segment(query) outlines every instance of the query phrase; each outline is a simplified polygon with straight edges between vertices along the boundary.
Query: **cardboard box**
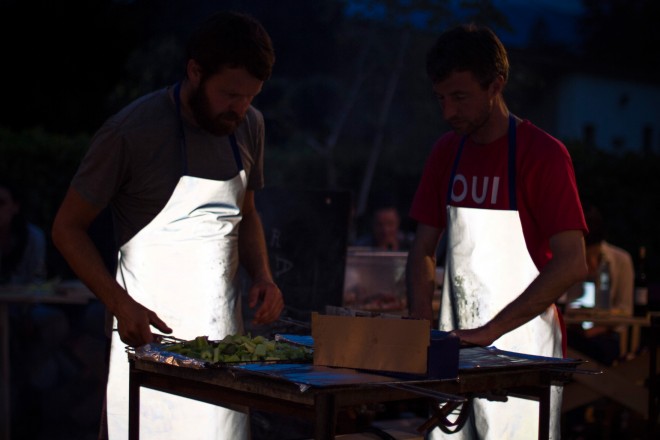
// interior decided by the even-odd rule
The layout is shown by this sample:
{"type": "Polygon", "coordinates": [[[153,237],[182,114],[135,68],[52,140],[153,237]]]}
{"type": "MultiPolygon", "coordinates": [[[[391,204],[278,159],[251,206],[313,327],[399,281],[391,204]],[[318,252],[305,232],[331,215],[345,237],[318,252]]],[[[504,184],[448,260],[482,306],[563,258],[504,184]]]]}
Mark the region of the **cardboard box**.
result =
{"type": "Polygon", "coordinates": [[[401,318],[333,316],[312,313],[312,335],[314,342],[314,365],[320,365],[418,375],[441,379],[455,378],[458,374],[458,360],[459,340],[445,332],[429,331],[429,321],[401,318]]]}

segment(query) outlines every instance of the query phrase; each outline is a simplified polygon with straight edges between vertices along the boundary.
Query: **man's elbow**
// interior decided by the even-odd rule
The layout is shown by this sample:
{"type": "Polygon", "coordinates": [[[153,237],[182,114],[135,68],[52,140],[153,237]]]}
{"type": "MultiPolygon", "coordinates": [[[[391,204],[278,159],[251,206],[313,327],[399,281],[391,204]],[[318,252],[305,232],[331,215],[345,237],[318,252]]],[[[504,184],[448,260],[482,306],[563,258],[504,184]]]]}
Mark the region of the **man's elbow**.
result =
{"type": "Polygon", "coordinates": [[[65,228],[63,227],[61,219],[57,215],[53,223],[51,229],[51,235],[52,241],[56,249],[60,251],[62,250],[62,247],[65,242],[65,228]]]}
{"type": "Polygon", "coordinates": [[[570,272],[572,280],[571,285],[585,281],[588,275],[588,269],[585,257],[581,258],[577,257],[571,266],[571,270],[570,272]]]}
{"type": "Polygon", "coordinates": [[[71,243],[72,239],[75,234],[75,225],[60,211],[55,217],[51,229],[51,236],[53,244],[58,251],[62,252],[67,243],[71,243]]]}

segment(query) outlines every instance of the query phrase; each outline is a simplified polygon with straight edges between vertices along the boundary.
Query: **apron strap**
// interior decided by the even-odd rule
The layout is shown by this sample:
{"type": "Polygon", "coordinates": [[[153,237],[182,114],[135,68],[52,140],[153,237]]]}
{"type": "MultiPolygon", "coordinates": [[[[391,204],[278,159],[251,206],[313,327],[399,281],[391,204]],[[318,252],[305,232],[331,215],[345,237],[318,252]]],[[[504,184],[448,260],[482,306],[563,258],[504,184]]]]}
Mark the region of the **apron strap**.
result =
{"type": "Polygon", "coordinates": [[[452,168],[448,188],[447,192],[446,201],[447,206],[451,205],[451,198],[453,190],[453,185],[460,158],[462,154],[466,140],[466,136],[462,136],[455,159],[452,168]]]}
{"type": "MultiPolygon", "coordinates": [[[[185,135],[183,120],[181,116],[181,102],[180,95],[181,83],[179,80],[175,85],[174,92],[174,96],[177,113],[179,117],[180,139],[181,156],[182,166],[182,175],[188,175],[187,145],[185,135]]],[[[235,134],[233,133],[229,135],[229,140],[231,145],[233,156],[239,172],[243,170],[243,164],[235,134]]]]}
{"type": "Polygon", "coordinates": [[[181,83],[182,82],[178,81],[175,86],[174,91],[174,96],[177,113],[179,121],[180,137],[180,148],[182,168],[182,175],[188,175],[187,150],[185,136],[185,132],[183,123],[183,119],[181,116],[181,102],[180,95],[181,83]]]}
{"type": "Polygon", "coordinates": [[[239,172],[243,170],[243,164],[236,138],[234,134],[232,133],[229,137],[230,142],[235,161],[239,172]]]}
{"type": "Polygon", "coordinates": [[[516,174],[516,124],[514,116],[510,113],[509,118],[508,145],[508,163],[509,195],[510,210],[517,211],[516,174]]]}
{"type": "MultiPolygon", "coordinates": [[[[516,124],[515,117],[510,112],[509,116],[508,139],[508,179],[509,201],[509,210],[513,210],[517,211],[516,180],[516,124]]],[[[467,136],[462,136],[455,159],[452,167],[446,199],[447,206],[451,206],[451,199],[454,181],[460,159],[463,151],[467,136]]],[[[455,327],[458,325],[458,311],[455,302],[451,300],[453,322],[455,327]]],[[[447,266],[445,269],[450,270],[447,266]]]]}
{"type": "MultiPolygon", "coordinates": [[[[516,126],[515,117],[510,113],[509,117],[508,140],[508,178],[509,200],[509,210],[517,210],[516,175],[516,126]]],[[[467,136],[463,136],[460,142],[456,157],[452,166],[447,195],[447,205],[451,205],[451,199],[453,187],[453,184],[460,159],[463,151],[467,136]]]]}

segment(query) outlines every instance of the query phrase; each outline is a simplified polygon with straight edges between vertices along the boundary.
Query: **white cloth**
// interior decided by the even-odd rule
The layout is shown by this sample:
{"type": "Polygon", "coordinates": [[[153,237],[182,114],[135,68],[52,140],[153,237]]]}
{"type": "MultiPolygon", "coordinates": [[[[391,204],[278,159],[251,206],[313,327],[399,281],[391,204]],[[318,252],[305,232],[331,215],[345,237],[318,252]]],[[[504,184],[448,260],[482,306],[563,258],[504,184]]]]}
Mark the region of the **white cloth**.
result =
{"type": "MultiPolygon", "coordinates": [[[[440,330],[450,331],[457,328],[469,329],[484,325],[508,304],[522,293],[539,273],[527,250],[518,211],[489,210],[448,206],[447,253],[440,317],[440,330]]],[[[494,402],[479,398],[473,400],[473,412],[462,430],[449,436],[437,428],[432,433],[430,438],[508,440],[537,438],[539,405],[536,401],[509,397],[507,402],[494,402]]],[[[561,328],[555,307],[551,306],[543,313],[522,326],[500,337],[493,344],[498,349],[551,357],[562,357],[561,328]]],[[[561,403],[561,387],[552,387],[550,439],[559,439],[559,410],[561,403]]]]}
{"type": "MultiPolygon", "coordinates": [[[[227,181],[219,181],[183,176],[164,209],[120,250],[117,278],[135,300],[154,311],[173,329],[173,334],[180,338],[191,339],[205,334],[211,339],[220,339],[229,334],[243,333],[240,300],[237,284],[238,254],[238,225],[241,219],[240,208],[246,189],[246,174],[242,169],[237,176],[227,181]]],[[[140,439],[228,440],[247,439],[250,433],[247,414],[148,389],[142,388],[140,410],[140,439]]],[[[107,388],[107,408],[109,435],[110,440],[126,439],[128,432],[128,363],[125,348],[117,332],[113,332],[109,378],[107,388]]]]}

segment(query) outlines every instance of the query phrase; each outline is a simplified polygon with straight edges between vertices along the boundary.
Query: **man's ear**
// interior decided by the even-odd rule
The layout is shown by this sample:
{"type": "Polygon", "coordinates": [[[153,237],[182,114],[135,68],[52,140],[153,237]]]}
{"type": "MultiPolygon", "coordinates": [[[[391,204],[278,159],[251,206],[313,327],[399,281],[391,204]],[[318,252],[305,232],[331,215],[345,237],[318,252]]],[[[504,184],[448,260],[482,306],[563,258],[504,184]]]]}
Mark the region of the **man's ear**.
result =
{"type": "Polygon", "coordinates": [[[503,77],[499,74],[491,83],[489,87],[489,90],[492,96],[495,96],[502,93],[505,85],[505,81],[503,77]]]}
{"type": "Polygon", "coordinates": [[[201,79],[203,74],[203,70],[201,66],[194,59],[189,59],[186,68],[187,78],[197,87],[201,81],[201,79]]]}

